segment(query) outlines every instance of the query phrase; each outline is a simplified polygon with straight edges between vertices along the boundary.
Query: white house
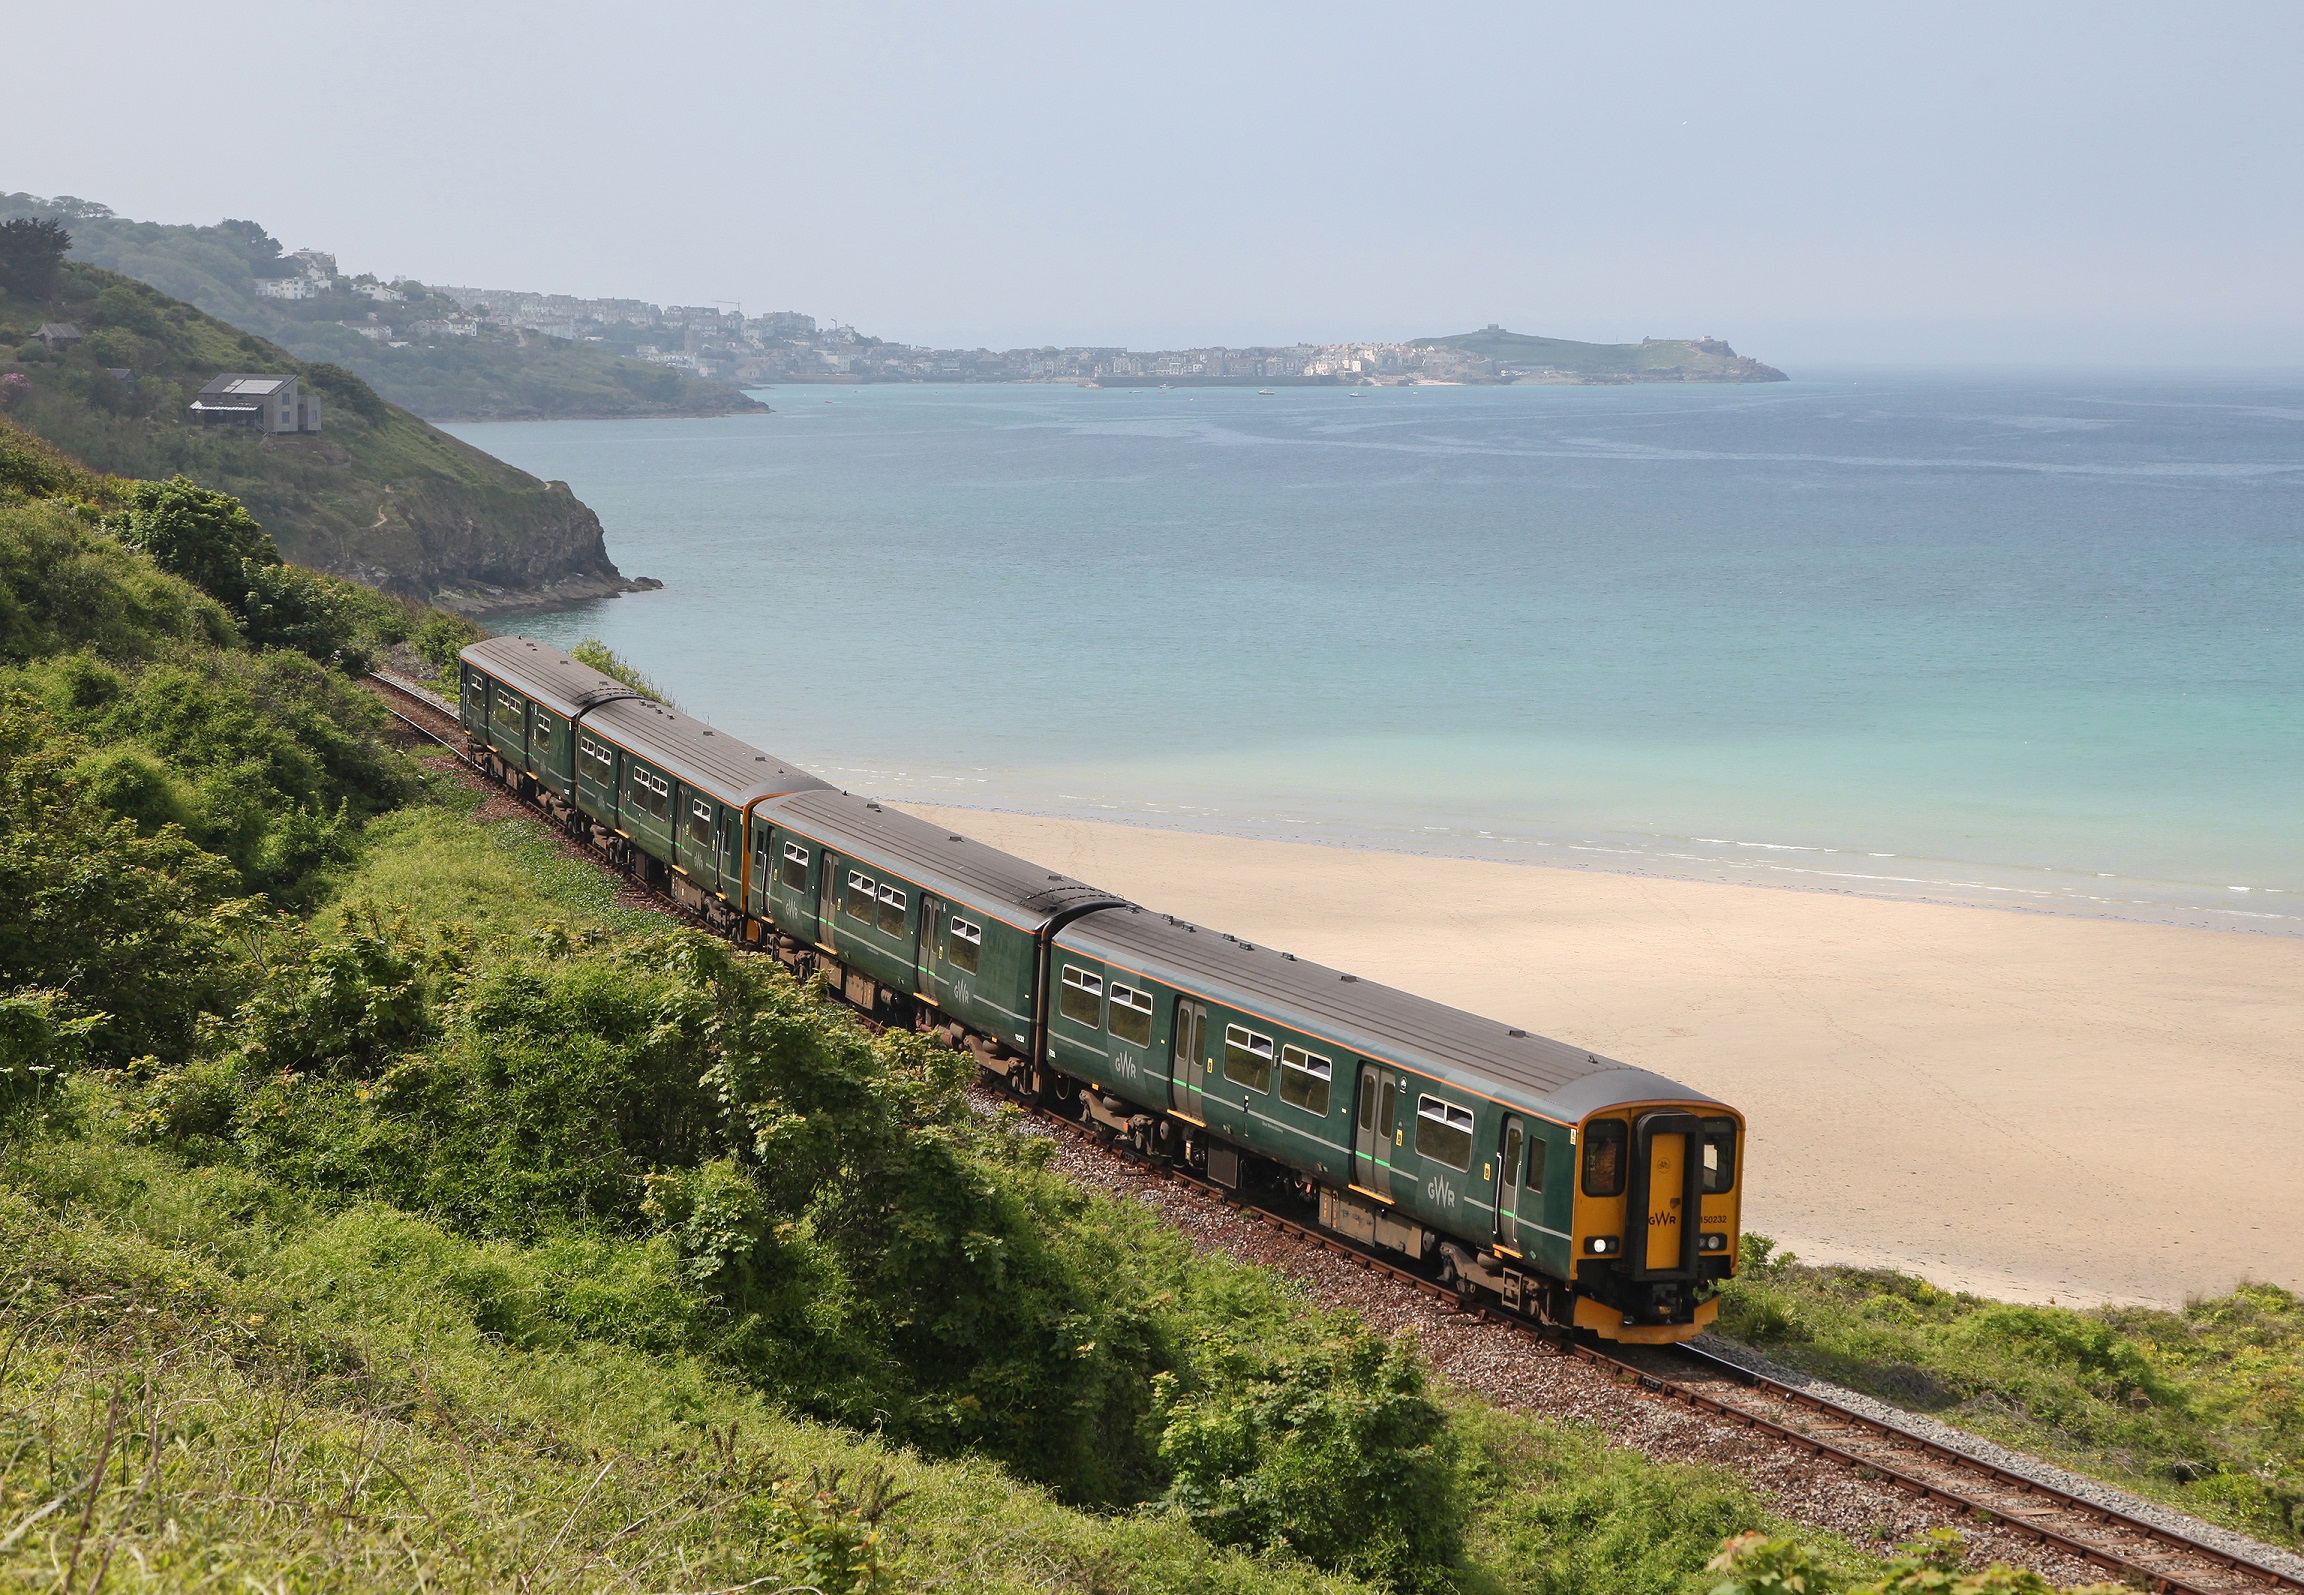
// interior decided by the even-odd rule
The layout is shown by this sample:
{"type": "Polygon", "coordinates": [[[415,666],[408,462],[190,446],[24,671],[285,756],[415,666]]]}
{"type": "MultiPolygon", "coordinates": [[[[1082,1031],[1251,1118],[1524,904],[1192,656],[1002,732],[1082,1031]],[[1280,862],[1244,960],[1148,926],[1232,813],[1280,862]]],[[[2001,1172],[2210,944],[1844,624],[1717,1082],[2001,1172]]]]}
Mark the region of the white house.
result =
{"type": "Polygon", "coordinates": [[[237,426],[265,434],[318,433],[321,429],[320,397],[302,392],[298,377],[240,373],[226,373],[207,383],[188,409],[197,424],[237,426]]]}

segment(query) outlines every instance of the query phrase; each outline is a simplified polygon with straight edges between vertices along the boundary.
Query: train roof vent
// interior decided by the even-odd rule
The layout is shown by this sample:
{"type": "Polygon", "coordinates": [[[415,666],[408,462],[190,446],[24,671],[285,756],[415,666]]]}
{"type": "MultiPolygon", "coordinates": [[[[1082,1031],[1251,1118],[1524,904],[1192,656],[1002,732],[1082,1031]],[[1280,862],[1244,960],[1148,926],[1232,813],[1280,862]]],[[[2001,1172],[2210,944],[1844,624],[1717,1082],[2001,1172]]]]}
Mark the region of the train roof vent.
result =
{"type": "Polygon", "coordinates": [[[1506,1033],[1509,1037],[1518,1038],[1526,1038],[1528,1033],[1524,1030],[1520,1029],[1508,1029],[1506,1033]]]}
{"type": "Polygon", "coordinates": [[[1359,977],[1351,974],[1344,974],[1339,977],[1343,982],[1350,983],[1357,983],[1359,977]]]}

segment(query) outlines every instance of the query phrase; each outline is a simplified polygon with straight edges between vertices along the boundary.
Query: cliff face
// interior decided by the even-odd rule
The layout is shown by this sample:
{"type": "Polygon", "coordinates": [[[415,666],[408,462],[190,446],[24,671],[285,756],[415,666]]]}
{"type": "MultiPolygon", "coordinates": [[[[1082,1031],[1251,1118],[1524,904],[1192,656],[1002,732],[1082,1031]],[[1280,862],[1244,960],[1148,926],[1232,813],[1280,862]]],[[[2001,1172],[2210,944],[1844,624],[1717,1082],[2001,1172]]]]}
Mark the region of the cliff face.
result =
{"type": "Polygon", "coordinates": [[[36,302],[0,293],[0,369],[24,380],[1,384],[11,419],[103,472],[128,477],[187,476],[240,497],[291,560],[445,607],[477,612],[610,594],[633,588],[608,558],[598,517],[562,484],[542,482],[390,405],[341,367],[299,361],[285,351],[131,279],[95,267],[67,263],[50,298],[36,302]],[[316,436],[267,436],[191,424],[186,408],[202,385],[228,370],[297,376],[323,400],[323,430],[316,436]],[[38,325],[69,323],[83,335],[51,353],[30,338],[38,325]]]}

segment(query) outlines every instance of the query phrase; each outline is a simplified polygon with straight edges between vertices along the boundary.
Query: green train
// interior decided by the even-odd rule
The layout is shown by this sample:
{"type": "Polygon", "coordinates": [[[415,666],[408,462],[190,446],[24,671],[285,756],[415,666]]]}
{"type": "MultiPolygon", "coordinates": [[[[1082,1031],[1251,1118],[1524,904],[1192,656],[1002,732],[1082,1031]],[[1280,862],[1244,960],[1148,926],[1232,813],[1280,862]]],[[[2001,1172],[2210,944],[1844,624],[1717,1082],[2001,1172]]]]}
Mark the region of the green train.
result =
{"type": "Polygon", "coordinates": [[[842,790],[527,638],[495,637],[462,652],[459,714],[471,752],[490,773],[731,938],[828,980],[866,1014],[936,1035],[1020,1092],[1223,1186],[1296,1202],[1325,1229],[1435,1273],[1462,1295],[1617,1341],[1659,1343],[1692,1337],[1717,1315],[1710,1289],[1737,1268],[1744,1122],[1736,1109],[1657,1074],[1183,921],[842,790]]]}

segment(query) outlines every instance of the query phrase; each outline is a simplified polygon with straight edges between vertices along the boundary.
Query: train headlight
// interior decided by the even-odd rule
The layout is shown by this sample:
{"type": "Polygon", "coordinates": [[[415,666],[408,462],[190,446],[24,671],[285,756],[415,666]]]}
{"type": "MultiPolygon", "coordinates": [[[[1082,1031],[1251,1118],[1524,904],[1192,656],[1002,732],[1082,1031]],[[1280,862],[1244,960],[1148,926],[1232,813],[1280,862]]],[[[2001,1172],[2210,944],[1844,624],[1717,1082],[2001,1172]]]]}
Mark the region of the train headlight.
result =
{"type": "Polygon", "coordinates": [[[1591,1236],[1586,1239],[1585,1248],[1588,1253],[1596,1255],[1605,1255],[1617,1252],[1620,1248],[1620,1243],[1617,1238],[1606,1236],[1591,1236]]]}
{"type": "Polygon", "coordinates": [[[1728,1237],[1723,1233],[1714,1232],[1701,1234],[1699,1241],[1699,1251],[1712,1253],[1725,1252],[1728,1247],[1728,1237]]]}

